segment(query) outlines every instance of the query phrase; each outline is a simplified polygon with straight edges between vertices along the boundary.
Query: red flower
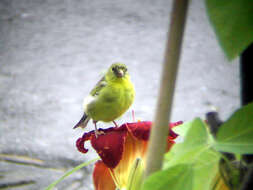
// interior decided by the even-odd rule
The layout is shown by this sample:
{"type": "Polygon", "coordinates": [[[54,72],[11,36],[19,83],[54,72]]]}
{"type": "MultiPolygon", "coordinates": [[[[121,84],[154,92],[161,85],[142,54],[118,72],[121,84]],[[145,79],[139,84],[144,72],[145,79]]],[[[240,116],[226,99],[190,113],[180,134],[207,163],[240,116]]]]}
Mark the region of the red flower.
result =
{"type": "MultiPolygon", "coordinates": [[[[93,179],[94,185],[96,190],[114,190],[116,187],[120,189],[126,189],[132,179],[131,178],[130,174],[133,167],[134,163],[140,163],[135,161],[141,161],[142,168],[146,167],[145,166],[146,154],[147,146],[150,130],[152,123],[147,121],[145,122],[127,123],[117,128],[114,127],[106,129],[98,129],[104,132],[104,134],[99,136],[96,138],[94,130],[86,133],[82,137],[77,140],[76,145],[79,151],[83,153],[87,153],[88,149],[84,148],[84,142],[90,140],[92,146],[96,151],[99,155],[102,160],[97,162],[94,169],[93,175],[93,179]]],[[[167,151],[174,144],[174,140],[178,135],[170,129],[169,135],[167,141],[167,151]]],[[[170,124],[170,127],[181,125],[182,121],[170,124]]],[[[137,164],[139,168],[140,165],[137,164]]]]}

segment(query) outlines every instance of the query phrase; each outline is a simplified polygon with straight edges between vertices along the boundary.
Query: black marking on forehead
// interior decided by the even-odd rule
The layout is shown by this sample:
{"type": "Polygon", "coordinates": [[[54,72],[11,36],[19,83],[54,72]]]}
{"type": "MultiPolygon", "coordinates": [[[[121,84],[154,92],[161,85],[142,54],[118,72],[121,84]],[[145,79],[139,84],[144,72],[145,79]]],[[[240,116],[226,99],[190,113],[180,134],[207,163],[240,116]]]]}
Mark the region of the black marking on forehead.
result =
{"type": "Polygon", "coordinates": [[[126,66],[122,65],[114,65],[112,68],[113,71],[123,70],[125,73],[127,70],[126,66]]]}

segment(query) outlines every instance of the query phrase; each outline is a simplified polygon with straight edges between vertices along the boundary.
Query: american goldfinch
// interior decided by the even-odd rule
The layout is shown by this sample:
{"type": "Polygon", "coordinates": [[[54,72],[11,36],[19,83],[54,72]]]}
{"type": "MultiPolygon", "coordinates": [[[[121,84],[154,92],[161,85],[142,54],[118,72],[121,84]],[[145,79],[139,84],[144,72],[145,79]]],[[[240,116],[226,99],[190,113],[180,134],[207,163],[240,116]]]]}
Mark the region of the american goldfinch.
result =
{"type": "Polygon", "coordinates": [[[114,120],[121,116],[122,114],[126,112],[133,102],[134,101],[135,93],[134,87],[130,79],[127,69],[126,65],[119,63],[115,63],[110,66],[105,75],[96,85],[92,90],[89,95],[84,101],[84,113],[81,119],[74,127],[75,128],[80,127],[85,128],[87,125],[90,119],[92,119],[95,126],[95,133],[97,137],[100,133],[97,129],[96,123],[99,121],[108,122],[113,122],[117,126],[114,120]]]}

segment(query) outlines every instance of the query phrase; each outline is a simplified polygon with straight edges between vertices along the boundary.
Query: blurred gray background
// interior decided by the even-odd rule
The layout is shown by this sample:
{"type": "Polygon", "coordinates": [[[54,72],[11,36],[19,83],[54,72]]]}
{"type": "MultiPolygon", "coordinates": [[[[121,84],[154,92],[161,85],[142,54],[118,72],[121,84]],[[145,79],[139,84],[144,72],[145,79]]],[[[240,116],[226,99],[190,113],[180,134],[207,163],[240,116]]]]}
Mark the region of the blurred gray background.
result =
{"type": "MultiPolygon", "coordinates": [[[[0,0],[0,189],[9,185],[8,189],[43,189],[53,181],[57,179],[65,172],[75,166],[97,156],[92,150],[84,156],[75,149],[75,140],[83,134],[82,129],[73,130],[72,128],[80,118],[82,114],[82,101],[112,62],[123,62],[127,65],[136,89],[136,97],[135,102],[131,109],[135,111],[136,118],[143,120],[152,120],[156,103],[164,49],[171,5],[171,1],[165,0],[154,1],[150,0],[108,0],[104,1],[76,0],[0,0]]],[[[228,62],[219,46],[206,14],[203,1],[192,0],[189,9],[173,110],[172,120],[190,120],[197,116],[204,118],[205,112],[216,109],[224,120],[239,106],[239,77],[237,60],[231,63],[228,62]]],[[[59,184],[58,189],[92,189],[90,174],[92,170],[92,165],[70,176],[59,184]]],[[[120,124],[126,121],[132,121],[130,110],[117,122],[120,124]]],[[[105,127],[109,124],[98,123],[99,127],[105,127]]],[[[93,129],[92,122],[86,130],[93,129]]]]}

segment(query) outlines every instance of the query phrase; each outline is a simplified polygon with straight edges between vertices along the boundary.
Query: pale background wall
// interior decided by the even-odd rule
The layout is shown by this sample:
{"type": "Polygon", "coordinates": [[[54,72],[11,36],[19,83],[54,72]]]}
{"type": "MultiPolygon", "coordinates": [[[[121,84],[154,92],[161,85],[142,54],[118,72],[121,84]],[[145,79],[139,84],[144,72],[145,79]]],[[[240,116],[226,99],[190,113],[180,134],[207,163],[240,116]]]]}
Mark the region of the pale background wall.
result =
{"type": "MultiPolygon", "coordinates": [[[[84,161],[96,156],[94,152],[85,156],[75,150],[75,140],[82,135],[82,130],[72,130],[73,126],[81,116],[82,108],[82,99],[89,91],[112,62],[120,61],[128,65],[131,76],[136,88],[136,98],[133,108],[137,118],[144,120],[152,120],[156,101],[169,15],[172,1],[162,0],[156,1],[150,0],[146,1],[124,0],[115,1],[111,0],[104,1],[76,0],[0,0],[0,153],[23,155],[43,160],[41,167],[11,164],[1,160],[4,156],[0,157],[0,184],[16,182],[23,180],[35,180],[35,184],[22,187],[17,189],[42,189],[51,182],[61,176],[65,168],[69,169],[84,161]],[[50,167],[58,169],[53,171],[50,167]]],[[[206,112],[215,109],[219,111],[223,119],[228,117],[231,112],[239,106],[239,77],[237,60],[232,63],[228,63],[216,39],[205,12],[204,2],[197,0],[192,0],[186,27],[182,56],[177,85],[172,120],[189,120],[197,116],[203,117],[206,112]]],[[[92,189],[87,173],[91,172],[91,166],[87,169],[73,175],[61,184],[59,189],[92,189]]],[[[131,111],[117,122],[131,121],[131,111]]],[[[100,122],[99,127],[106,126],[100,122]]],[[[93,127],[90,122],[89,130],[93,127]]]]}

